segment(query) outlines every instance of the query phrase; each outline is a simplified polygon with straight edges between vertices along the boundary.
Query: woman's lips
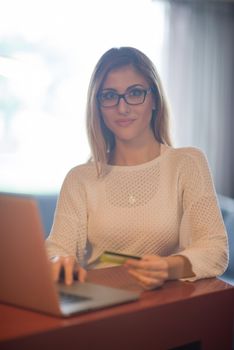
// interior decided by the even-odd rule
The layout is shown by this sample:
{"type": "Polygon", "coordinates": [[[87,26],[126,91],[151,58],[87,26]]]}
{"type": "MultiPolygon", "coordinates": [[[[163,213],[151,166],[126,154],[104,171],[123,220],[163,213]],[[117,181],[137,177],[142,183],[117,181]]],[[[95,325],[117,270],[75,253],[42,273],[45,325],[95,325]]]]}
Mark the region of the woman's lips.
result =
{"type": "Polygon", "coordinates": [[[127,127],[131,125],[135,120],[136,119],[123,118],[125,119],[119,119],[115,121],[116,124],[121,127],[127,127]]]}

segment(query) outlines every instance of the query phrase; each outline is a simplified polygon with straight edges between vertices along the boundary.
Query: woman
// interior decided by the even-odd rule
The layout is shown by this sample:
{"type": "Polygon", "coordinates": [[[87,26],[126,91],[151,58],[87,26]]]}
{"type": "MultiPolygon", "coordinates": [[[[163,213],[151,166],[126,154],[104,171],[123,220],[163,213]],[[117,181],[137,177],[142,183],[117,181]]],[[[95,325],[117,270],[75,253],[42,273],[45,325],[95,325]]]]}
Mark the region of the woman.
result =
{"type": "Polygon", "coordinates": [[[74,270],[79,276],[80,281],[84,281],[86,274],[84,267],[96,267],[100,255],[106,250],[141,256],[141,260],[129,259],[125,265],[129,273],[146,289],[159,287],[167,280],[185,278],[190,281],[222,274],[227,266],[227,238],[206,158],[200,150],[193,148],[172,149],[168,127],[168,108],[162,86],[157,72],[152,62],[139,50],[128,47],[110,49],[101,57],[94,70],[90,84],[87,103],[87,129],[93,158],[88,163],[73,168],[65,178],[59,198],[51,233],[47,241],[47,249],[51,259],[54,281],[58,280],[61,267],[65,269],[65,283],[72,283],[74,270]]]}

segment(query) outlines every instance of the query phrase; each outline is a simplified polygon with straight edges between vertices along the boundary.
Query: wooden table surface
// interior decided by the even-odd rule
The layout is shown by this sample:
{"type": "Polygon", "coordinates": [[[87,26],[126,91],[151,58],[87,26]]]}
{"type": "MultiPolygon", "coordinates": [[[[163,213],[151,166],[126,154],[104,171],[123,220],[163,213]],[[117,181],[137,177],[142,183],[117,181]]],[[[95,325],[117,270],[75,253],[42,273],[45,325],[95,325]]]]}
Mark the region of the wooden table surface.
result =
{"type": "Polygon", "coordinates": [[[8,305],[0,304],[0,349],[34,349],[75,349],[91,349],[97,346],[102,349],[148,349],[169,349],[186,344],[200,342],[202,349],[219,350],[231,349],[232,330],[234,311],[234,288],[219,279],[214,278],[197,281],[192,283],[188,282],[174,281],[168,282],[161,288],[156,290],[143,292],[139,300],[105,309],[81,314],[64,319],[42,314],[8,305]]]}

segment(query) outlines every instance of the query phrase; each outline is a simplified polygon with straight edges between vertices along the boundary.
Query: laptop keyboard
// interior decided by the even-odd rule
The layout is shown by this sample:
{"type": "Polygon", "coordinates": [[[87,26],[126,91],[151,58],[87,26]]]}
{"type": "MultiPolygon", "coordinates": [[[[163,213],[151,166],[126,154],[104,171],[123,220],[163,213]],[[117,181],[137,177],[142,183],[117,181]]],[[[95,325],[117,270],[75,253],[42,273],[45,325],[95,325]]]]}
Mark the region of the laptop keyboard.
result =
{"type": "Polygon", "coordinates": [[[75,295],[62,292],[59,292],[60,302],[63,303],[75,303],[82,302],[90,300],[90,298],[83,296],[79,295],[75,295]]]}

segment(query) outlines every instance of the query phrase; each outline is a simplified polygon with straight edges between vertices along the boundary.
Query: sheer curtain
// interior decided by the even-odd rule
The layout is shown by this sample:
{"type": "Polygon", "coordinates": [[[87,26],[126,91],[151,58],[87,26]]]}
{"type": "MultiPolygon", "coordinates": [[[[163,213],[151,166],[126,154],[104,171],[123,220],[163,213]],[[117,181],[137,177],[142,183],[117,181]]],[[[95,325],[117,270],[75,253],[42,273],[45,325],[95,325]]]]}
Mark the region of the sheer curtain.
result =
{"type": "Polygon", "coordinates": [[[234,4],[203,1],[164,1],[166,13],[166,38],[165,42],[164,79],[171,104],[173,125],[175,131],[174,140],[176,146],[184,146],[189,145],[200,147],[207,155],[213,175],[217,192],[234,197],[234,98],[233,94],[234,80],[234,4]]]}

